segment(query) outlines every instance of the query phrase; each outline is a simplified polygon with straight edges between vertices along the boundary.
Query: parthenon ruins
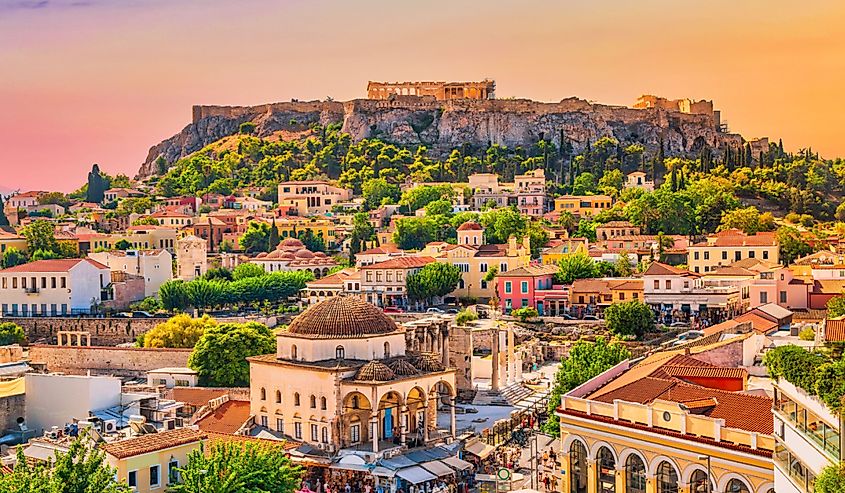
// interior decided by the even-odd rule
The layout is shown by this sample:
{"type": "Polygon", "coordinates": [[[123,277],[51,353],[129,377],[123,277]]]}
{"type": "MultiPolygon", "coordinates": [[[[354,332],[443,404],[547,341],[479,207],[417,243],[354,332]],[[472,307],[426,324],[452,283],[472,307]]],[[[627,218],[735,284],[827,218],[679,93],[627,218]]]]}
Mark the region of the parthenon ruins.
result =
{"type": "Polygon", "coordinates": [[[495,81],[488,79],[479,82],[379,82],[369,81],[367,89],[368,99],[381,100],[386,100],[392,95],[432,96],[438,100],[461,99],[495,99],[495,81]]]}

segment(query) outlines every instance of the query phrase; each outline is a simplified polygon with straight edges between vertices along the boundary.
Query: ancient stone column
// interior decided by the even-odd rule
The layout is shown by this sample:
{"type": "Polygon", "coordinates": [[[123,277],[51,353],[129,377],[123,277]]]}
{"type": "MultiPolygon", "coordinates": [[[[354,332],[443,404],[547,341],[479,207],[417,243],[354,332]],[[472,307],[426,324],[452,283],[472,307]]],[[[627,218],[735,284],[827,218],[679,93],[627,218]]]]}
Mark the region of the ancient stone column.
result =
{"type": "Polygon", "coordinates": [[[371,418],[372,438],[372,444],[373,452],[376,453],[379,451],[379,443],[378,445],[379,438],[379,434],[378,430],[379,424],[378,412],[371,418]]]}
{"type": "Polygon", "coordinates": [[[407,405],[401,406],[400,417],[401,423],[400,421],[401,444],[404,445],[406,444],[406,435],[408,430],[408,426],[409,418],[408,409],[407,405]]]}
{"type": "Polygon", "coordinates": [[[450,400],[450,432],[453,438],[457,438],[456,433],[457,429],[456,424],[456,397],[451,395],[450,400]]]}
{"type": "Polygon", "coordinates": [[[433,400],[435,407],[435,420],[436,418],[436,409],[437,393],[438,392],[434,391],[429,399],[424,400],[423,421],[424,443],[428,443],[429,437],[430,401],[433,400]]]}
{"type": "Polygon", "coordinates": [[[492,352],[491,387],[491,391],[498,392],[499,390],[499,331],[497,326],[492,332],[491,344],[492,352]]]}
{"type": "Polygon", "coordinates": [[[515,345],[513,327],[508,323],[507,330],[507,356],[508,374],[507,381],[508,385],[516,383],[516,370],[515,345]]]}

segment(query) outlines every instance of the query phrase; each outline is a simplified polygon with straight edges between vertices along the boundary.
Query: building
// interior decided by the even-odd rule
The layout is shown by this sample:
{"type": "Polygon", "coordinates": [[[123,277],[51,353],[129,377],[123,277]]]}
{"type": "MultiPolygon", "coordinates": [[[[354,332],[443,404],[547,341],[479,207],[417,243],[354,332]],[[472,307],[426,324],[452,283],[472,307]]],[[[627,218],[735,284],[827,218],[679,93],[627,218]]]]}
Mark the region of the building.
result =
{"type": "Polygon", "coordinates": [[[539,295],[542,291],[547,291],[553,289],[553,277],[559,271],[556,265],[544,265],[528,265],[504,272],[498,274],[495,279],[497,296],[503,313],[509,313],[514,309],[529,307],[535,308],[540,316],[545,315],[547,311],[544,298],[539,295]]]}
{"type": "Polygon", "coordinates": [[[196,236],[207,241],[207,252],[214,252],[219,251],[220,245],[224,240],[224,234],[233,232],[232,227],[216,217],[212,216],[202,216],[198,218],[194,218],[194,223],[184,228],[185,234],[196,236]]]}
{"type": "Polygon", "coordinates": [[[22,252],[27,252],[27,242],[26,238],[13,232],[0,228],[0,255],[1,255],[10,248],[14,248],[22,252]]]}
{"type": "Polygon", "coordinates": [[[112,202],[122,198],[137,197],[143,197],[146,195],[142,192],[137,190],[126,188],[110,188],[104,192],[104,203],[112,202]]]}
{"type": "Polygon", "coordinates": [[[162,368],[151,370],[147,372],[147,383],[149,387],[164,386],[169,390],[177,386],[182,387],[195,387],[198,382],[198,373],[194,369],[182,367],[178,368],[162,368]]]}
{"type": "Polygon", "coordinates": [[[579,313],[600,313],[610,305],[616,303],[622,303],[627,301],[644,299],[644,279],[628,278],[592,278],[590,279],[578,279],[574,281],[569,291],[569,305],[579,313]]]}
{"type": "Polygon", "coordinates": [[[399,257],[407,255],[405,251],[400,249],[393,243],[387,243],[379,246],[368,249],[355,254],[355,258],[356,266],[359,267],[389,260],[395,257],[399,257]]]}
{"type": "Polygon", "coordinates": [[[782,378],[778,378],[774,384],[774,405],[772,410],[775,441],[775,449],[773,458],[775,491],[779,493],[804,493],[813,491],[813,483],[826,467],[841,463],[843,459],[842,431],[845,427],[842,415],[838,415],[821,401],[817,396],[811,394],[782,378]]]}
{"type": "Polygon", "coordinates": [[[412,96],[431,97],[439,101],[453,99],[495,99],[495,80],[485,79],[479,82],[436,82],[432,81],[412,82],[381,82],[369,81],[367,87],[367,98],[373,100],[387,100],[394,96],[412,96]]]}
{"type": "Polygon", "coordinates": [[[327,276],[307,282],[301,293],[301,297],[308,304],[314,304],[334,296],[339,296],[345,294],[357,294],[360,290],[360,282],[358,289],[351,293],[345,290],[347,280],[354,277],[360,281],[360,276],[357,268],[346,268],[331,275],[327,276]]]}
{"type": "Polygon", "coordinates": [[[536,169],[514,177],[514,183],[499,183],[497,174],[489,173],[476,173],[469,176],[468,181],[469,188],[473,190],[473,206],[475,210],[481,210],[488,205],[499,207],[515,206],[523,214],[534,217],[540,217],[545,213],[546,189],[544,169],[536,169]]]}
{"type": "Polygon", "coordinates": [[[101,448],[105,454],[105,460],[109,466],[117,470],[117,478],[127,483],[134,492],[145,493],[164,491],[167,487],[180,482],[180,476],[177,469],[186,465],[190,453],[207,443],[208,434],[188,428],[181,428],[154,433],[146,434],[103,444],[101,448]]]}
{"type": "Polygon", "coordinates": [[[368,302],[380,307],[408,307],[410,303],[406,285],[408,276],[417,272],[427,265],[436,260],[429,256],[405,256],[360,267],[360,285],[362,298],[368,302]]]}
{"type": "Polygon", "coordinates": [[[636,235],[640,235],[641,229],[638,227],[627,221],[611,221],[606,224],[596,224],[596,233],[597,241],[601,242],[621,237],[628,237],[636,235]]]}
{"type": "Polygon", "coordinates": [[[688,321],[692,317],[698,320],[706,320],[710,323],[719,322],[740,314],[747,309],[748,303],[744,303],[741,289],[736,286],[705,286],[701,281],[701,275],[658,262],[653,262],[643,274],[644,290],[644,301],[652,307],[664,323],[670,323],[676,321],[688,321]]]}
{"type": "Polygon", "coordinates": [[[28,192],[16,193],[10,196],[5,202],[4,208],[15,210],[22,208],[24,209],[37,206],[39,203],[39,199],[49,192],[43,191],[26,191],[28,192]]]}
{"type": "Polygon", "coordinates": [[[19,316],[23,317],[38,316],[75,315],[92,313],[101,303],[111,299],[111,273],[108,267],[92,259],[57,259],[36,261],[0,270],[0,298],[3,316],[19,316]]]}
{"type": "Polygon", "coordinates": [[[110,376],[81,376],[57,374],[42,374],[29,372],[25,376],[26,400],[26,424],[40,434],[54,426],[62,428],[75,419],[85,419],[93,412],[113,407],[121,404],[121,379],[110,376]]]}
{"type": "Polygon", "coordinates": [[[326,276],[330,270],[338,265],[334,258],[327,255],[323,252],[313,252],[307,249],[301,240],[294,238],[286,238],[279,243],[274,251],[260,253],[249,262],[260,266],[267,272],[300,271],[308,271],[313,273],[316,279],[326,276]]]}
{"type": "Polygon", "coordinates": [[[541,217],[545,212],[546,188],[546,180],[543,168],[539,168],[514,177],[514,193],[518,210],[523,214],[533,217],[541,217]]]}
{"type": "Polygon", "coordinates": [[[558,215],[567,212],[576,217],[583,218],[588,218],[593,217],[603,211],[610,209],[613,205],[613,201],[612,197],[605,195],[587,195],[583,196],[569,195],[565,195],[555,199],[555,208],[554,212],[558,215]]]}
{"type": "Polygon", "coordinates": [[[628,174],[624,185],[625,188],[641,188],[647,191],[654,191],[655,186],[653,180],[648,180],[646,173],[641,171],[635,171],[628,174]]]}
{"type": "Polygon", "coordinates": [[[182,280],[189,281],[201,276],[207,271],[207,241],[194,235],[188,235],[177,240],[176,267],[176,277],[182,280]]]}
{"type": "Polygon", "coordinates": [[[148,216],[158,221],[158,225],[176,228],[180,228],[191,225],[194,219],[194,216],[181,212],[167,209],[163,210],[160,210],[153,213],[148,216]]]}
{"type": "Polygon", "coordinates": [[[106,266],[113,272],[115,271],[142,277],[144,281],[144,295],[147,297],[156,295],[160,286],[173,278],[172,271],[172,263],[173,257],[167,250],[113,250],[111,251],[89,253],[88,257],[106,266]]]}
{"type": "Polygon", "coordinates": [[[278,200],[280,205],[297,204],[299,214],[303,216],[324,214],[332,212],[332,208],[339,203],[349,201],[352,195],[351,190],[335,186],[326,181],[313,180],[309,181],[292,181],[278,183],[278,200]]]}
{"type": "Polygon", "coordinates": [[[127,242],[130,249],[138,250],[163,249],[173,254],[175,250],[177,231],[171,227],[152,225],[139,225],[127,227],[125,232],[112,234],[94,233],[76,233],[80,253],[86,254],[99,250],[115,250],[118,243],[127,242]]]}
{"type": "Polygon", "coordinates": [[[333,453],[347,447],[376,453],[387,448],[413,443],[423,445],[443,435],[455,436],[455,369],[446,367],[447,353],[440,359],[432,354],[411,352],[406,347],[406,331],[376,307],[357,298],[347,296],[331,298],[310,307],[294,319],[287,329],[277,332],[277,354],[249,357],[251,414],[260,427],[333,453]],[[442,435],[436,428],[438,407],[444,403],[451,409],[450,430],[442,435]]]}
{"type": "Polygon", "coordinates": [[[588,254],[589,248],[589,240],[585,238],[570,237],[570,238],[558,240],[558,244],[544,249],[541,253],[541,260],[543,264],[557,265],[562,258],[571,254],[579,253],[588,254]]]}
{"type": "Polygon", "coordinates": [[[722,366],[708,362],[705,351],[693,353],[680,350],[656,353],[636,364],[626,361],[564,395],[557,413],[560,419],[562,491],[576,493],[632,492],[643,493],[696,493],[700,492],[775,493],[772,469],[772,455],[775,449],[771,425],[762,417],[770,412],[773,399],[747,393],[747,372],[743,367],[722,366]]]}
{"type": "Polygon", "coordinates": [[[725,230],[707,237],[706,241],[693,244],[688,247],[689,255],[689,269],[696,273],[706,273],[720,266],[725,266],[741,260],[751,258],[776,263],[780,263],[779,252],[779,243],[774,232],[760,232],[753,235],[748,235],[738,230],[725,230]]]}

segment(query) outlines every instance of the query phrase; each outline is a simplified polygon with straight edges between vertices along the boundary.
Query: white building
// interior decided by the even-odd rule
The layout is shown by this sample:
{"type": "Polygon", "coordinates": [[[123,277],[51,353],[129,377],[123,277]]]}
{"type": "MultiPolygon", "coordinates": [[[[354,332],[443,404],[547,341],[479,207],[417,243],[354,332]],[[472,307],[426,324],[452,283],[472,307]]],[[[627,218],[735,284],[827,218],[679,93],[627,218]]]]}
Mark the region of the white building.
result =
{"type": "Polygon", "coordinates": [[[626,176],[625,188],[641,188],[647,191],[654,191],[654,183],[652,180],[648,180],[646,173],[641,171],[634,171],[626,176]]]}
{"type": "Polygon", "coordinates": [[[0,306],[3,315],[29,317],[27,316],[64,315],[89,313],[93,307],[111,299],[111,273],[109,267],[89,258],[84,259],[63,259],[41,260],[0,270],[0,306]]]}
{"type": "Polygon", "coordinates": [[[780,377],[775,384],[775,400],[773,412],[774,418],[775,452],[773,457],[775,489],[776,493],[805,493],[813,490],[812,484],[825,467],[839,463],[842,459],[842,440],[843,418],[838,416],[816,397],[810,395],[780,377]]]}
{"type": "Polygon", "coordinates": [[[189,281],[201,276],[207,271],[207,241],[194,235],[190,235],[177,240],[177,251],[176,255],[177,263],[177,278],[182,280],[189,281]]]}
{"type": "Polygon", "coordinates": [[[158,250],[117,250],[101,252],[89,253],[88,257],[108,267],[113,271],[119,271],[134,275],[143,277],[145,282],[144,296],[148,297],[156,295],[160,286],[165,282],[172,279],[172,255],[166,250],[160,249],[158,250]]]}
{"type": "Polygon", "coordinates": [[[198,379],[198,372],[190,368],[170,367],[172,368],[163,368],[147,371],[147,385],[153,387],[160,385],[164,385],[168,389],[175,387],[193,387],[197,385],[198,379]]]}
{"type": "Polygon", "coordinates": [[[25,377],[26,395],[26,422],[29,427],[40,433],[45,429],[49,430],[53,426],[61,427],[75,419],[86,419],[92,411],[97,411],[119,405],[121,401],[121,382],[119,378],[106,376],[80,376],[27,373],[25,377]]]}

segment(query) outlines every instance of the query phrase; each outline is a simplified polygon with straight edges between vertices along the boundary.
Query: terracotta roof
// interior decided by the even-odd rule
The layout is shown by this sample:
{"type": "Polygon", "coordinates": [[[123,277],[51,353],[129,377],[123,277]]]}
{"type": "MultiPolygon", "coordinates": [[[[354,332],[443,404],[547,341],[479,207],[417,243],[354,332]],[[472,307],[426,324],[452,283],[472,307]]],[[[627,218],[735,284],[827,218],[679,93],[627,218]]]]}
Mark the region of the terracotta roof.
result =
{"type": "Polygon", "coordinates": [[[195,423],[203,432],[213,432],[232,435],[237,431],[249,420],[250,414],[250,401],[237,401],[229,400],[218,407],[208,414],[204,416],[195,423]]]}
{"type": "Polygon", "coordinates": [[[430,263],[435,262],[435,259],[429,256],[408,256],[406,257],[400,257],[377,263],[360,267],[363,269],[405,269],[422,267],[430,263]]]}
{"type": "Polygon", "coordinates": [[[734,320],[739,323],[746,322],[750,322],[754,331],[763,334],[767,334],[777,330],[779,326],[778,323],[768,319],[753,311],[751,311],[736,317],[734,320]]]}
{"type": "Polygon", "coordinates": [[[609,287],[614,290],[644,290],[644,280],[640,279],[621,279],[619,280],[613,280],[609,281],[609,287]]]}
{"type": "Polygon", "coordinates": [[[822,279],[820,280],[813,280],[813,288],[812,292],[816,294],[833,294],[837,295],[842,294],[843,290],[845,290],[845,280],[822,279]]]}
{"type": "Polygon", "coordinates": [[[497,277],[531,277],[536,276],[556,274],[559,269],[557,265],[549,264],[542,264],[538,265],[532,264],[507,271],[503,273],[499,273],[497,277]]]}
{"type": "Polygon", "coordinates": [[[217,443],[221,442],[230,443],[254,443],[263,445],[278,446],[282,447],[285,450],[291,450],[299,447],[301,443],[289,440],[275,440],[242,435],[237,435],[211,432],[207,432],[208,438],[211,443],[217,443]]]}
{"type": "Polygon", "coordinates": [[[90,258],[80,259],[60,259],[40,260],[23,264],[0,270],[0,273],[14,273],[18,272],[22,273],[39,272],[67,272],[81,262],[87,262],[99,269],[108,269],[110,268],[90,258]]]}
{"type": "Polygon", "coordinates": [[[748,373],[744,368],[720,367],[706,367],[676,366],[666,365],[661,369],[670,376],[682,379],[686,377],[713,378],[745,378],[748,373]]]}
{"type": "Polygon", "coordinates": [[[196,387],[173,387],[170,398],[178,402],[183,402],[189,405],[197,407],[205,405],[211,400],[222,396],[228,393],[225,389],[219,389],[196,387]]]}
{"type": "Polygon", "coordinates": [[[286,333],[308,336],[315,338],[355,338],[392,333],[400,329],[398,325],[379,308],[356,297],[348,296],[340,296],[330,298],[313,305],[297,316],[287,328],[286,333]]]}
{"type": "Polygon", "coordinates": [[[698,277],[698,275],[683,269],[659,262],[652,262],[642,276],[661,276],[676,275],[698,277]]]}
{"type": "Polygon", "coordinates": [[[102,449],[108,454],[119,459],[137,456],[169,448],[192,443],[199,442],[208,438],[208,435],[202,432],[187,428],[178,429],[143,435],[116,442],[107,443],[102,445],[102,449]]]}
{"type": "Polygon", "coordinates": [[[342,285],[350,276],[353,272],[339,271],[334,274],[312,281],[307,282],[306,286],[342,285]]]}
{"type": "Polygon", "coordinates": [[[409,376],[416,375],[420,373],[417,368],[416,368],[404,358],[399,358],[388,363],[388,367],[398,376],[409,376]]]}
{"type": "Polygon", "coordinates": [[[719,267],[709,272],[704,274],[705,277],[714,276],[743,277],[756,277],[757,273],[746,268],[733,265],[719,267]]]}
{"type": "Polygon", "coordinates": [[[761,246],[775,246],[778,244],[774,232],[760,232],[754,235],[749,235],[733,230],[727,230],[708,237],[708,241],[695,244],[690,246],[696,248],[712,246],[721,247],[761,246]]]}
{"type": "Polygon", "coordinates": [[[395,244],[391,243],[387,243],[380,246],[368,249],[358,253],[357,256],[364,255],[374,255],[396,253],[403,252],[395,244]]]}
{"type": "Polygon", "coordinates": [[[479,231],[483,230],[482,226],[476,222],[472,221],[466,221],[457,228],[457,231],[479,231]]]}
{"type": "Polygon", "coordinates": [[[838,318],[824,320],[824,338],[825,342],[845,342],[845,317],[840,317],[838,318]]]}
{"type": "Polygon", "coordinates": [[[432,353],[420,353],[417,357],[412,360],[413,366],[423,372],[433,372],[442,371],[446,368],[441,361],[432,353]]]}
{"type": "MultiPolygon", "coordinates": [[[[478,246],[476,256],[481,257],[503,257],[507,255],[507,245],[501,244],[487,244],[478,246]]],[[[517,247],[522,246],[518,242],[517,247]]]]}
{"type": "Polygon", "coordinates": [[[362,381],[372,381],[383,382],[393,380],[396,376],[395,374],[386,364],[374,360],[367,363],[357,370],[355,377],[355,380],[362,381]]]}
{"type": "Polygon", "coordinates": [[[608,291],[608,283],[605,279],[591,278],[587,278],[583,279],[576,279],[572,284],[570,292],[595,292],[602,293],[608,291]]]}

